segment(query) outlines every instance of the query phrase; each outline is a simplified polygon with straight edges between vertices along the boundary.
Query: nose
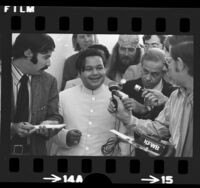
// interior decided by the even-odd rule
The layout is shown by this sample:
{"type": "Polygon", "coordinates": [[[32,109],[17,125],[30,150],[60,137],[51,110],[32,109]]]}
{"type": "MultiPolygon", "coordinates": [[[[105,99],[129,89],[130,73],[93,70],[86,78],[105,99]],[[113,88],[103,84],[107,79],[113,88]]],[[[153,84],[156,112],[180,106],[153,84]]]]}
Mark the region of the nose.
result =
{"type": "Polygon", "coordinates": [[[97,69],[94,68],[92,72],[93,75],[98,74],[98,73],[97,69]]]}
{"type": "Polygon", "coordinates": [[[149,74],[146,75],[146,79],[147,81],[151,80],[151,75],[149,74]]]}

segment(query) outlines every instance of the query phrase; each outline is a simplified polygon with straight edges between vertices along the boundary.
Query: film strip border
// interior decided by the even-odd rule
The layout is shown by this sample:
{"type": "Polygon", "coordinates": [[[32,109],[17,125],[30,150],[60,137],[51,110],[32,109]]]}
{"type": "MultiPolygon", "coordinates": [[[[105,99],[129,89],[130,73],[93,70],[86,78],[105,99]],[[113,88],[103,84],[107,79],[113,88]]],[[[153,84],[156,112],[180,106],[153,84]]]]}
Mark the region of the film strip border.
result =
{"type": "MultiPolygon", "coordinates": [[[[3,32],[8,31],[9,33],[26,32],[69,33],[80,33],[82,32],[115,34],[124,33],[138,33],[142,34],[148,33],[171,34],[197,34],[200,29],[196,23],[199,9],[190,10],[180,9],[168,10],[170,9],[132,9],[102,8],[63,8],[59,7],[55,8],[49,7],[39,7],[35,14],[15,14],[3,15],[0,19],[6,20],[5,29],[1,29],[3,32]],[[54,16],[51,12],[55,12],[54,16]]],[[[42,181],[41,177],[46,176],[51,173],[58,173],[83,174],[87,176],[92,173],[100,173],[106,175],[113,183],[141,183],[140,179],[142,175],[147,176],[150,174],[155,175],[169,174],[174,175],[176,179],[175,183],[194,183],[199,184],[197,173],[194,170],[194,163],[199,166],[198,160],[188,159],[158,159],[154,158],[150,159],[114,158],[67,157],[56,158],[42,157],[37,158],[11,157],[12,156],[4,157],[3,155],[1,163],[3,174],[3,180],[9,180],[13,181],[13,177],[20,181],[42,181]],[[22,174],[26,175],[23,178],[22,174]]],[[[198,37],[196,41],[200,41],[198,37]]]]}
{"type": "MultiPolygon", "coordinates": [[[[19,181],[30,181],[30,177],[32,178],[31,181],[38,182],[42,181],[42,177],[50,176],[50,174],[55,174],[61,177],[63,174],[76,176],[81,175],[83,178],[83,183],[93,183],[98,180],[98,181],[102,181],[116,183],[144,183],[140,181],[142,177],[147,177],[150,175],[159,178],[171,175],[173,183],[189,184],[188,177],[191,173],[189,162],[187,159],[182,159],[168,160],[148,158],[148,159],[127,158],[127,157],[119,159],[120,158],[88,157],[65,157],[45,158],[39,157],[35,158],[31,157],[25,158],[22,157],[18,158],[12,157],[7,160],[8,164],[5,166],[9,167],[4,172],[6,175],[7,173],[11,176],[4,179],[10,180],[13,177],[17,177],[19,181]],[[19,176],[23,174],[25,176],[19,176]]],[[[166,184],[171,183],[166,180],[160,179],[161,183],[166,184]]]]}
{"type": "MultiPolygon", "coordinates": [[[[39,31],[42,32],[48,30],[47,25],[47,20],[45,17],[41,16],[36,16],[34,21],[33,23],[35,27],[35,31],[39,31]]],[[[106,28],[108,32],[118,32],[119,25],[118,18],[114,17],[108,17],[106,22],[106,28]]],[[[94,25],[95,19],[92,17],[84,17],[82,20],[82,27],[84,32],[93,32],[94,30],[94,25]]],[[[19,16],[12,16],[11,19],[11,30],[16,32],[20,31],[23,27],[22,18],[19,16]]],[[[66,32],[70,30],[70,18],[68,17],[64,17],[64,16],[59,18],[58,22],[57,26],[58,24],[59,31],[66,32]]],[[[179,19],[179,26],[178,28],[181,33],[186,33],[190,32],[190,18],[184,17],[179,19]]],[[[155,19],[155,24],[154,22],[155,28],[155,32],[166,32],[166,18],[160,17],[159,17],[155,19]]],[[[131,31],[134,32],[141,32],[142,30],[142,20],[140,17],[136,17],[131,19],[131,31]]]]}
{"type": "MultiPolygon", "coordinates": [[[[147,33],[171,34],[169,33],[178,34],[186,34],[194,32],[196,15],[198,15],[198,9],[194,9],[194,11],[190,11],[186,9],[148,8],[104,8],[98,8],[86,7],[82,8],[52,7],[37,7],[33,8],[34,12],[27,12],[27,10],[32,8],[25,7],[27,6],[13,8],[15,6],[11,6],[7,8],[12,10],[2,14],[2,15],[7,22],[7,28],[13,32],[19,32],[23,31],[32,32],[30,31],[39,32],[48,32],[71,33],[75,31],[89,32],[94,33],[106,33],[110,34],[125,33],[138,33],[143,34],[147,33]]],[[[3,13],[3,7],[0,7],[0,13],[3,13]]]]}

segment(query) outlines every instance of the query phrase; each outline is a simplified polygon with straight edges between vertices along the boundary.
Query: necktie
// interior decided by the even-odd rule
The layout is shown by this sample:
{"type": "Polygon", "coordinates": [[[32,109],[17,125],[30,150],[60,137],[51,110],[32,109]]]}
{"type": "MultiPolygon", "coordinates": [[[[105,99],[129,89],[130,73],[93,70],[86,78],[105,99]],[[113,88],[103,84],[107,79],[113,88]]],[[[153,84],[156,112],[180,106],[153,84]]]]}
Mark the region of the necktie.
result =
{"type": "Polygon", "coordinates": [[[15,118],[14,116],[14,121],[15,123],[28,121],[29,115],[29,100],[28,83],[28,77],[27,75],[23,75],[21,79],[20,80],[21,85],[20,86],[17,96],[16,109],[15,118]]]}
{"type": "MultiPolygon", "coordinates": [[[[29,100],[28,83],[28,79],[29,79],[27,75],[23,75],[21,79],[20,80],[20,87],[17,95],[16,108],[14,118],[14,123],[25,122],[27,122],[29,119],[29,100]]],[[[23,151],[21,148],[20,150],[20,154],[22,154],[29,151],[29,147],[27,144],[27,138],[25,137],[21,137],[17,135],[14,135],[12,139],[12,144],[15,149],[17,144],[18,148],[20,144],[22,148],[23,146],[23,151]]],[[[17,150],[16,148],[15,151],[17,150]]]]}

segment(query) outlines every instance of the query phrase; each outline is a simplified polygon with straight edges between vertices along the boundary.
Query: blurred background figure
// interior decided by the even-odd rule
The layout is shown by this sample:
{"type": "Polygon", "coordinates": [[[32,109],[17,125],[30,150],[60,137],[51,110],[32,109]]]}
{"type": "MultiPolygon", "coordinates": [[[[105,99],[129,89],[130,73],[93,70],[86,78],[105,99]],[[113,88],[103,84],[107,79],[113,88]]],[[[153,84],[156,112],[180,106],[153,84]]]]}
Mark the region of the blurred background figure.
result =
{"type": "MultiPolygon", "coordinates": [[[[165,36],[163,35],[143,35],[142,39],[143,39],[144,48],[144,52],[146,52],[148,49],[153,48],[157,48],[162,49],[164,48],[164,44],[165,36]]],[[[138,66],[134,65],[131,65],[126,71],[123,77],[125,78],[123,79],[130,80],[135,80],[141,78],[142,74],[142,70],[141,65],[140,63],[138,66]]]]}
{"type": "Polygon", "coordinates": [[[69,57],[65,60],[63,72],[63,76],[61,86],[61,91],[64,89],[67,81],[70,80],[77,78],[78,74],[78,73],[75,67],[76,67],[76,61],[78,57],[80,51],[81,51],[88,48],[90,46],[97,43],[97,39],[96,35],[92,34],[73,34],[72,38],[72,42],[74,50],[75,51],[77,51],[77,53],[69,57]]]}
{"type": "MultiPolygon", "coordinates": [[[[129,66],[133,65],[137,65],[135,67],[136,70],[138,65],[139,64],[143,53],[143,49],[142,49],[140,44],[139,43],[139,35],[120,35],[118,39],[118,41],[114,47],[110,58],[109,65],[107,73],[108,78],[114,81],[115,81],[119,82],[123,77],[125,72],[129,66]]],[[[137,71],[134,72],[138,72],[138,69],[137,71]]]]}
{"type": "MultiPolygon", "coordinates": [[[[89,48],[95,49],[97,50],[101,53],[103,58],[104,58],[104,64],[105,70],[108,65],[108,60],[110,56],[110,54],[106,46],[105,46],[101,44],[95,44],[88,47],[89,48]]],[[[81,84],[81,80],[79,77],[68,81],[67,81],[64,89],[67,89],[75,86],[81,84]]],[[[110,80],[106,77],[104,83],[104,84],[108,85],[108,84],[110,80]]]]}
{"type": "Polygon", "coordinates": [[[145,53],[148,49],[152,48],[155,48],[164,49],[164,43],[166,36],[164,35],[144,35],[143,38],[144,47],[145,53]]]}

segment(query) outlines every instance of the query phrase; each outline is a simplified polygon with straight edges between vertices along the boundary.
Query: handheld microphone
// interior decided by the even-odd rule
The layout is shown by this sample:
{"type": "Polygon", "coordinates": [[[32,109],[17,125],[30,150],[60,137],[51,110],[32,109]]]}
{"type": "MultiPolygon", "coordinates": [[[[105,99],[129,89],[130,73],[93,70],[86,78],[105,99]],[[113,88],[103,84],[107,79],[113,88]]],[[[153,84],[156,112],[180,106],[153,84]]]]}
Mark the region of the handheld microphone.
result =
{"type": "Polygon", "coordinates": [[[135,141],[137,144],[137,148],[138,148],[148,153],[151,153],[156,156],[163,156],[167,155],[169,156],[174,154],[172,149],[172,145],[169,145],[163,144],[161,140],[156,140],[148,136],[138,132],[139,131],[134,131],[134,135],[135,141]]]}
{"type": "Polygon", "coordinates": [[[116,109],[117,109],[118,106],[117,101],[114,97],[114,95],[120,98],[120,99],[127,98],[128,96],[128,95],[120,91],[122,88],[124,83],[125,85],[126,81],[127,80],[123,79],[119,82],[121,83],[114,82],[110,82],[109,85],[109,90],[111,91],[112,95],[112,99],[111,99],[114,104],[116,109]]]}
{"type": "MultiPolygon", "coordinates": [[[[137,84],[134,86],[134,90],[140,93],[141,97],[142,95],[142,94],[144,90],[145,89],[141,87],[141,86],[137,84]]],[[[145,105],[148,111],[151,111],[154,107],[154,106],[147,104],[147,103],[146,99],[144,97],[144,103],[146,103],[145,105]]],[[[157,100],[154,102],[158,104],[158,100],[157,100]]]]}

